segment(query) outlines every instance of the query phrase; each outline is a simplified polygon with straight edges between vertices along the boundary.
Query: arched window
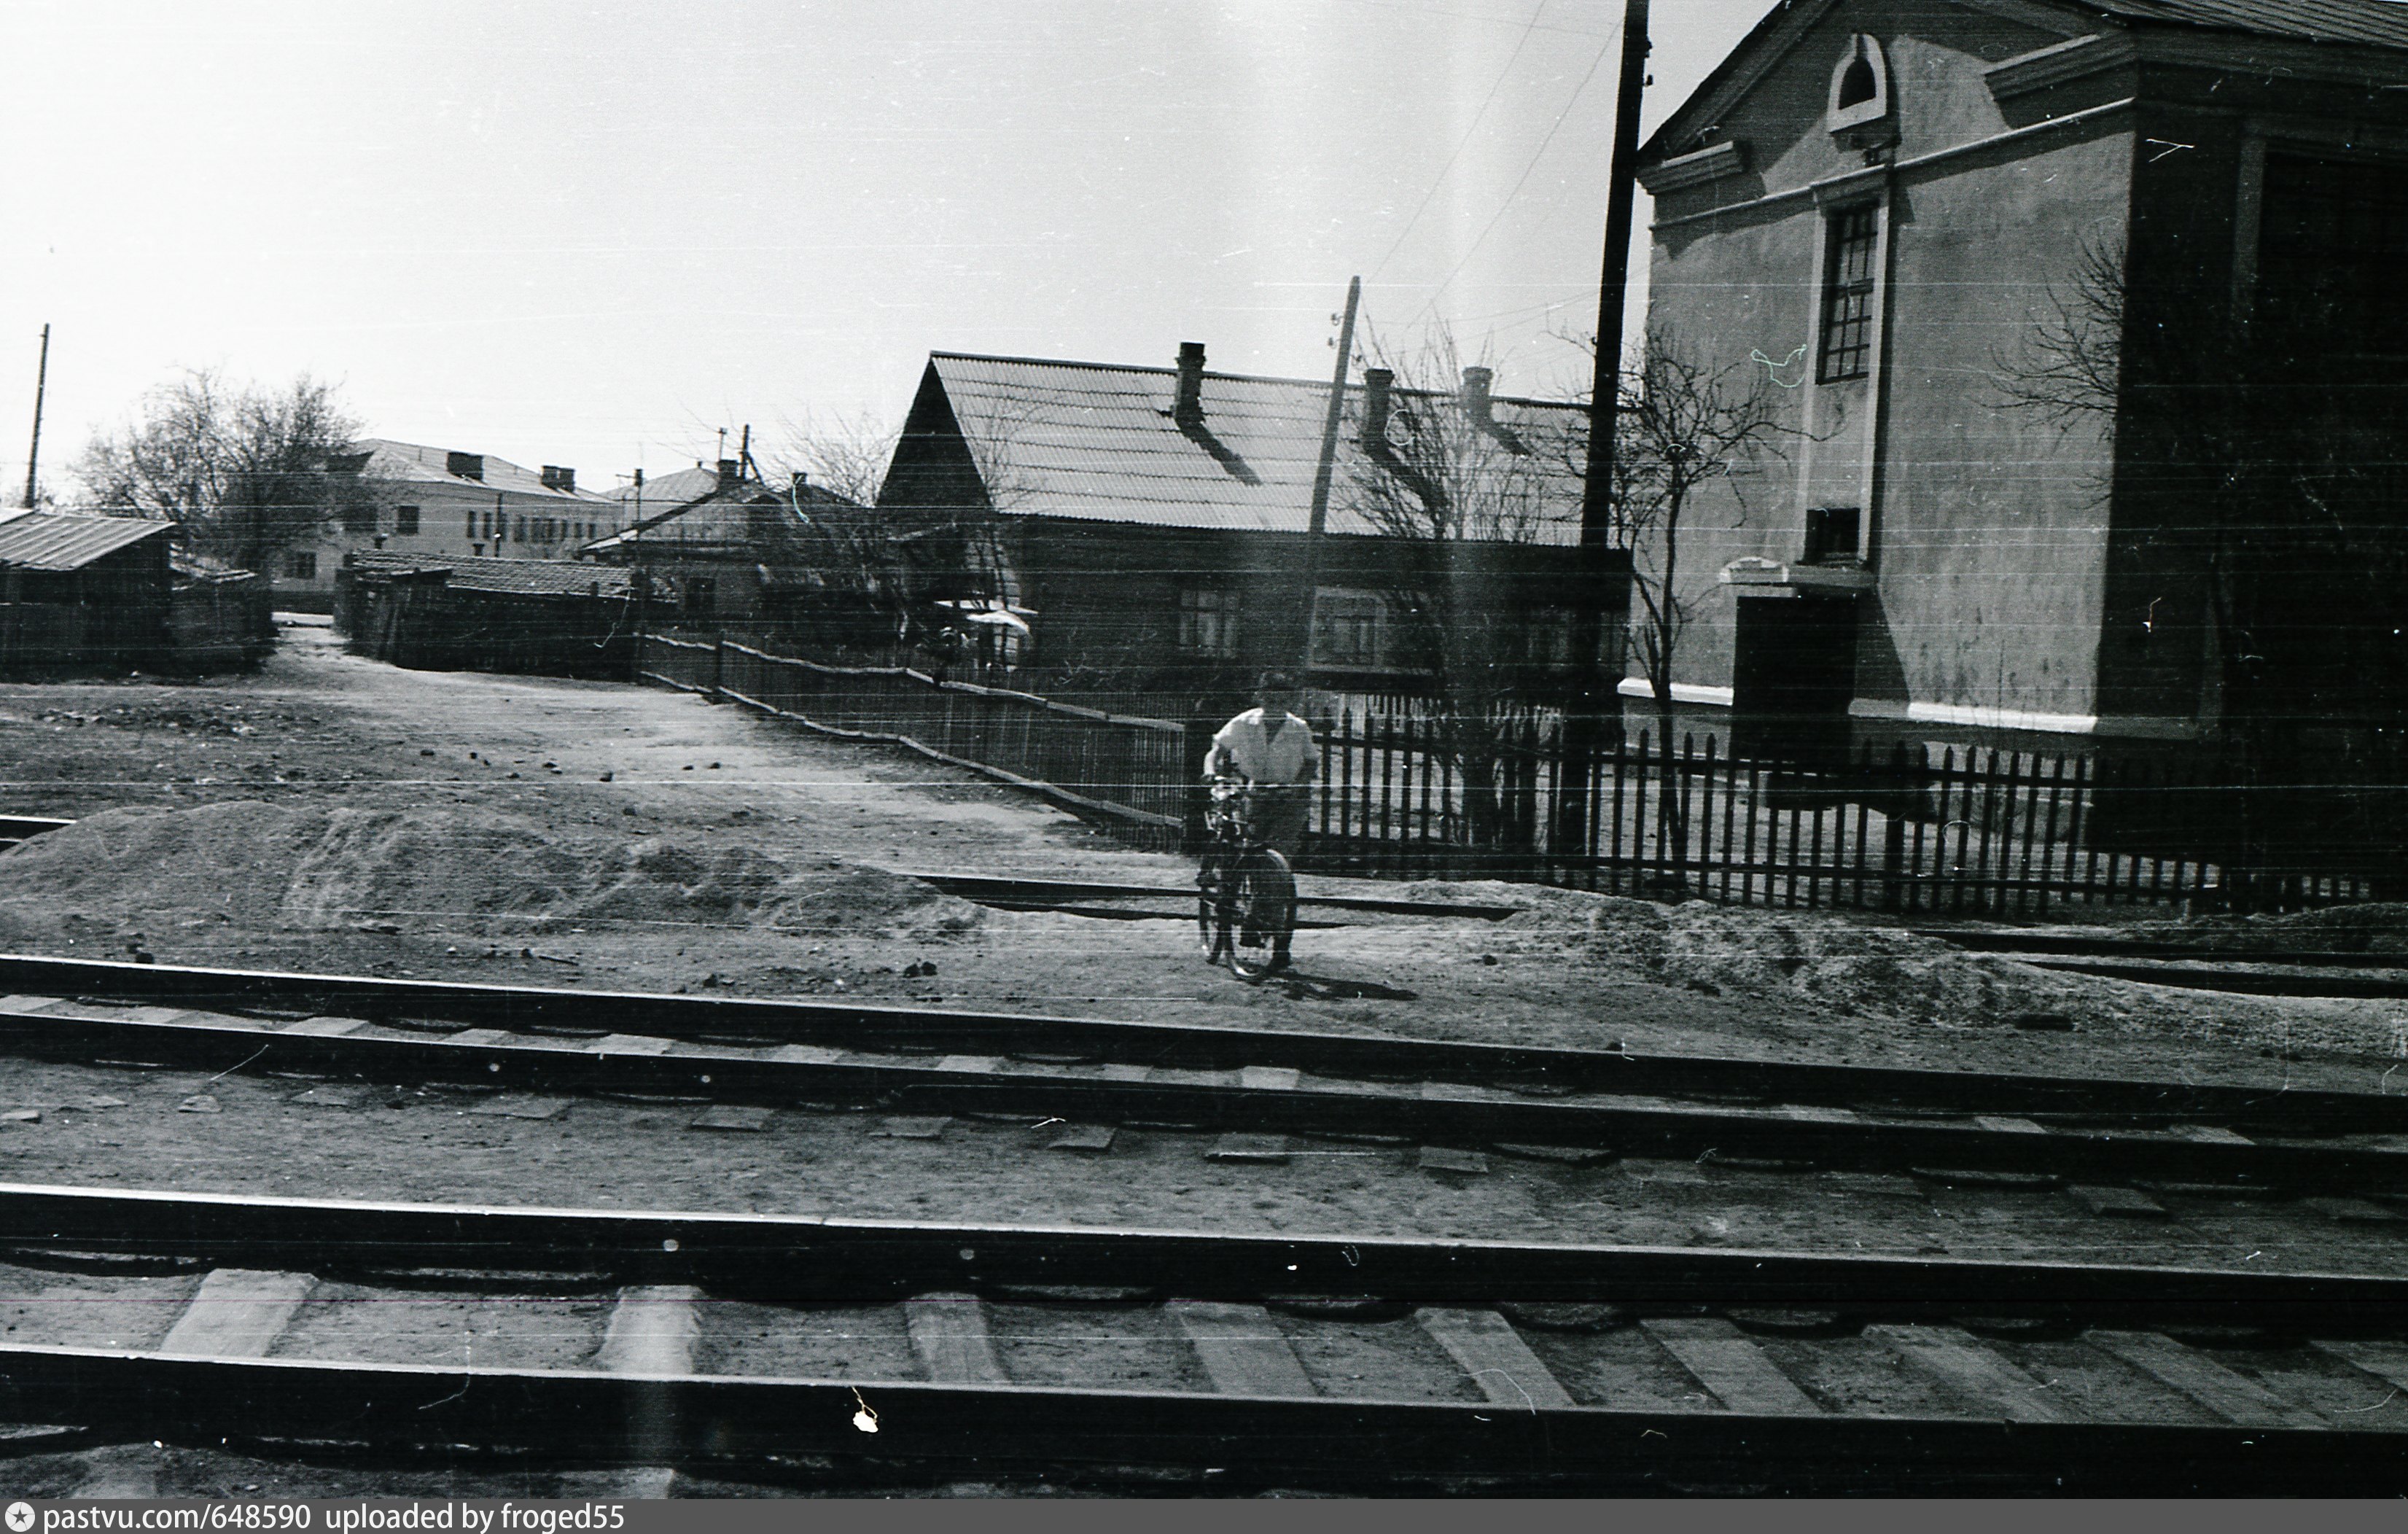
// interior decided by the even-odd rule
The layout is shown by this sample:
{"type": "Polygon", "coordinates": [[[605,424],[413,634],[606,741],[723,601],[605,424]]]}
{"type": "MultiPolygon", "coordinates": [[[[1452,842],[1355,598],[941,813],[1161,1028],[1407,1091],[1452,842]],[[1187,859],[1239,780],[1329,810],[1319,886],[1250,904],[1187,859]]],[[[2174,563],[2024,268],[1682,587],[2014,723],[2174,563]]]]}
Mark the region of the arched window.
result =
{"type": "Polygon", "coordinates": [[[1868,35],[1859,34],[1852,36],[1848,50],[1836,65],[1832,77],[1827,127],[1834,133],[1880,122],[1890,114],[1889,75],[1879,41],[1868,35]]]}
{"type": "Polygon", "coordinates": [[[1877,78],[1871,64],[1861,56],[1848,61],[1840,77],[1836,106],[1843,109],[1872,100],[1878,93],[1877,78]]]}

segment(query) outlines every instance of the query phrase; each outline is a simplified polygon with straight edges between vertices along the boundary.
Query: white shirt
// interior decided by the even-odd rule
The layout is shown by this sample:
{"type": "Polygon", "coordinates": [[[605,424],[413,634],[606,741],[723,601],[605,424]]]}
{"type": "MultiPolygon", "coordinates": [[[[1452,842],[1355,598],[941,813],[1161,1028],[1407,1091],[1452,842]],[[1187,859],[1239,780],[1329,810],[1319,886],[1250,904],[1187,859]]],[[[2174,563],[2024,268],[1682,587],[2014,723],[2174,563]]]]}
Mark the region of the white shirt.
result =
{"type": "Polygon", "coordinates": [[[1276,720],[1268,719],[1265,709],[1256,708],[1237,715],[1215,734],[1207,765],[1222,764],[1258,783],[1297,784],[1312,781],[1317,771],[1317,752],[1308,724],[1291,713],[1281,713],[1276,720]]]}

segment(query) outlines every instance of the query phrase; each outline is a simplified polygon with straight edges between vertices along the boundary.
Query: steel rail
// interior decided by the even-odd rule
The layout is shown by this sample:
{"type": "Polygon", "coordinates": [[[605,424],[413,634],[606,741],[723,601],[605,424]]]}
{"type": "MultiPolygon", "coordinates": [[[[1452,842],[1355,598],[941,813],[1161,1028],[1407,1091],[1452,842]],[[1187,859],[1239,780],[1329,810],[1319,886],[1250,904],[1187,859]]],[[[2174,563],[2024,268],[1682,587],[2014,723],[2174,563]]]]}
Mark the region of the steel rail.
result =
{"type": "Polygon", "coordinates": [[[2215,949],[2185,942],[2015,930],[1928,928],[1910,928],[1913,935],[1983,953],[2234,964],[2238,963],[2320,968],[2408,970],[2408,954],[2300,949],[2250,951],[2215,949]]]}
{"type": "Polygon", "coordinates": [[[2078,1311],[2086,1322],[2178,1320],[2276,1324],[2329,1332],[2396,1331],[2408,1300],[2408,1276],[2065,1261],[2021,1261],[1891,1254],[1407,1238],[1365,1234],[1229,1233],[1036,1224],[924,1221],[830,1215],[452,1205],[0,1183],[0,1253],[104,1253],[297,1270],[450,1269],[609,1273],[624,1283],[693,1283],[719,1295],[794,1301],[892,1298],[919,1293],[1075,1284],[1245,1302],[1297,1296],[1370,1296],[1413,1303],[1612,1302],[1634,1307],[1818,1306],[1897,1315],[2078,1311]]]}
{"type": "Polygon", "coordinates": [[[1695,1480],[1759,1486],[1963,1485],[2000,1481],[2037,1488],[2390,1492],[2408,1483],[2408,1435],[2364,1429],[1988,1421],[1967,1417],[1821,1415],[1561,1406],[1512,1409],[1484,1402],[1271,1397],[1141,1390],[694,1375],[235,1358],[11,1344],[0,1346],[0,1400],[20,1418],[91,1421],[151,1438],[205,1445],[302,1441],[456,1453],[463,1443],[588,1463],[762,1464],[829,1456],[993,1467],[1077,1464],[1228,1466],[1255,1480],[1292,1474],[1354,1484],[1394,1484],[1399,1471],[1597,1483],[1634,1490],[1695,1480]]]}
{"type": "Polygon", "coordinates": [[[965,1054],[929,1060],[791,1047],[770,1054],[624,1034],[577,1041],[470,1029],[448,1037],[273,1028],[252,1021],[190,1011],[95,1016],[21,996],[0,1002],[0,1040],[19,1053],[61,1060],[143,1059],[249,1073],[296,1070],[411,1083],[435,1080],[578,1094],[686,1095],[775,1107],[837,1097],[917,1110],[1113,1123],[1174,1123],[1215,1129],[1411,1135],[1437,1143],[1569,1145],[1685,1157],[1719,1151],[1864,1170],[1946,1168],[2044,1172],[2094,1181],[2124,1176],[2315,1190],[2408,1188],[2408,1153],[2378,1140],[2331,1143],[2151,1129],[2099,1128],[1983,1115],[1964,1120],[1879,1118],[1849,1110],[1682,1102],[1623,1094],[1530,1098],[1504,1090],[1426,1083],[1415,1089],[1287,1073],[1200,1082],[1149,1068],[1102,1075],[965,1054]]]}
{"type": "MultiPolygon", "coordinates": [[[[901,877],[917,880],[977,903],[1024,903],[1050,908],[1058,901],[1130,898],[1185,900],[1192,907],[1197,893],[1194,886],[1150,886],[1104,882],[1058,881],[913,870],[892,870],[901,877]]],[[[1297,905],[1376,913],[1496,921],[1521,913],[1522,907],[1298,893],[1297,905]]]]}
{"type": "Polygon", "coordinates": [[[2158,1123],[2195,1119],[2315,1133],[2408,1131],[2408,1094],[2318,1089],[2271,1081],[2258,1085],[2100,1077],[2002,1075],[1966,1070],[1649,1054],[1624,1046],[1581,1049],[1322,1032],[842,1003],[502,985],[0,954],[0,992],[380,1019],[429,1019],[509,1028],[562,1027],[687,1039],[760,1039],[767,1041],[894,1052],[1035,1054],[1187,1068],[1289,1068],[1335,1078],[1539,1083],[1547,1087],[1671,1096],[1687,1094],[1831,1106],[1894,1103],[1988,1114],[2061,1113],[2158,1123]]]}

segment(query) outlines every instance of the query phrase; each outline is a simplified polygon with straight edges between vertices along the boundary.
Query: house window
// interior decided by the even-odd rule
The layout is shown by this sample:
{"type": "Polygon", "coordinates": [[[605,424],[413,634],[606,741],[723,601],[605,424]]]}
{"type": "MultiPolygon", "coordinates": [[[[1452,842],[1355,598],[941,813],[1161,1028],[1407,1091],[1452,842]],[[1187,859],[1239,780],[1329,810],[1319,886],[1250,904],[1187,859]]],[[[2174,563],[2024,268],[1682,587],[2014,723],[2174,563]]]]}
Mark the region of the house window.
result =
{"type": "Polygon", "coordinates": [[[1337,667],[1378,667],[1384,661],[1385,600],[1376,593],[1324,588],[1317,593],[1313,615],[1312,657],[1314,664],[1337,667]]]}
{"type": "Polygon", "coordinates": [[[476,509],[469,509],[465,515],[464,538],[473,541],[478,538],[478,516],[476,509]]]}
{"type": "Polygon", "coordinates": [[[1230,656],[1236,653],[1237,600],[1233,593],[1211,587],[1186,587],[1179,593],[1178,648],[1186,652],[1215,656],[1230,656]]]}
{"type": "Polygon", "coordinates": [[[528,528],[527,523],[528,519],[523,514],[514,519],[513,541],[523,545],[527,540],[528,528]]]}
{"type": "Polygon", "coordinates": [[[377,512],[374,506],[348,505],[342,510],[342,525],[345,533],[354,535],[373,535],[378,529],[377,512]]]}
{"type": "Polygon", "coordinates": [[[1875,255],[1878,244],[1877,208],[1869,204],[1839,211],[1830,220],[1819,377],[1825,382],[1866,377],[1870,368],[1875,255]]]}
{"type": "Polygon", "coordinates": [[[314,581],[317,575],[317,556],[315,551],[286,551],[284,562],[284,575],[293,580],[314,581]]]}
{"type": "Polygon", "coordinates": [[[1812,565],[1854,565],[1861,562],[1861,514],[1858,508],[1818,508],[1808,511],[1802,562],[1812,565]]]}
{"type": "Polygon", "coordinates": [[[420,508],[413,506],[398,506],[395,509],[394,533],[400,536],[417,536],[420,531],[420,508]]]}

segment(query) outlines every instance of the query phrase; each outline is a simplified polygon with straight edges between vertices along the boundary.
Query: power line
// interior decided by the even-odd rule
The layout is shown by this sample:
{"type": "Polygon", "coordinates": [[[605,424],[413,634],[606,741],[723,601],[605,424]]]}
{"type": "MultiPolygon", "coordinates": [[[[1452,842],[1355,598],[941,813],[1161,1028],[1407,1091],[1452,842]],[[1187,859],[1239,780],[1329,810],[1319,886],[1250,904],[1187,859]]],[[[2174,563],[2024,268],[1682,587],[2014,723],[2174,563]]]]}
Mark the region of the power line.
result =
{"type": "Polygon", "coordinates": [[[1394,243],[1370,273],[1375,280],[1398,250],[1460,158],[1529,40],[1549,0],[1539,0],[1523,30],[1514,48],[1445,165],[1431,181],[1421,201],[1399,232],[1394,243]]]}
{"type": "Polygon", "coordinates": [[[1510,208],[1560,128],[1613,47],[1612,38],[1599,50],[1589,67],[1495,214],[1447,276],[1432,290],[1431,296],[1415,317],[1415,323],[1432,313],[1442,292],[1460,273],[1510,208]]]}

